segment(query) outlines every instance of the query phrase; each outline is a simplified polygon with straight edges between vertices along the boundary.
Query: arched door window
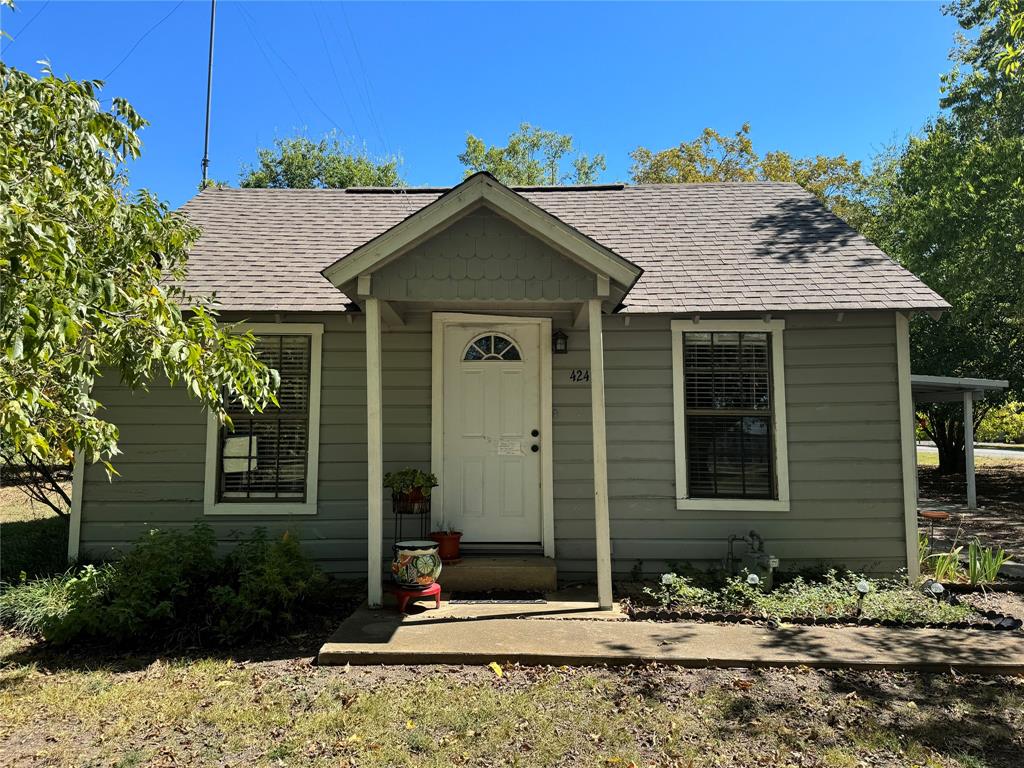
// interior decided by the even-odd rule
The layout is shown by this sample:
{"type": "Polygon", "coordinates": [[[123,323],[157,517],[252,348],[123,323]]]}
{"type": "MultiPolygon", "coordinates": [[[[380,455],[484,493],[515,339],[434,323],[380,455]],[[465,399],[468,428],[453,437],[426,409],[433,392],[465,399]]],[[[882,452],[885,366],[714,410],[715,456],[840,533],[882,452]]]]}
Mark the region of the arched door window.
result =
{"type": "Polygon", "coordinates": [[[463,361],[471,362],[486,361],[522,361],[519,349],[513,340],[503,335],[495,333],[487,333],[477,337],[467,347],[463,357],[463,361]]]}

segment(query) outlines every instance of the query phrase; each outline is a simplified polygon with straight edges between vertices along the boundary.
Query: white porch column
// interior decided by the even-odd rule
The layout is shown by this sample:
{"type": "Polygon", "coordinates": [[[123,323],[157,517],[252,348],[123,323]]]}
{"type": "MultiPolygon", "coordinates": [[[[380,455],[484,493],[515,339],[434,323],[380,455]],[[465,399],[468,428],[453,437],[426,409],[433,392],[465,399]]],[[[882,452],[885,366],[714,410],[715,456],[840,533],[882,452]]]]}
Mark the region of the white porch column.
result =
{"type": "Polygon", "coordinates": [[[973,421],[974,415],[972,391],[965,391],[963,395],[964,407],[964,439],[966,466],[965,466],[968,508],[972,510],[977,509],[977,502],[974,453],[974,432],[973,421]]]}
{"type": "Polygon", "coordinates": [[[368,603],[370,607],[380,607],[382,600],[381,572],[382,568],[383,480],[382,432],[381,319],[379,299],[367,298],[363,301],[366,326],[367,435],[368,484],[367,489],[368,513],[367,544],[368,548],[368,603]]]}
{"type": "Polygon", "coordinates": [[[598,599],[600,608],[610,610],[613,601],[607,469],[607,453],[602,318],[601,299],[590,299],[588,303],[591,376],[593,463],[595,514],[595,539],[597,566],[598,599]]]}

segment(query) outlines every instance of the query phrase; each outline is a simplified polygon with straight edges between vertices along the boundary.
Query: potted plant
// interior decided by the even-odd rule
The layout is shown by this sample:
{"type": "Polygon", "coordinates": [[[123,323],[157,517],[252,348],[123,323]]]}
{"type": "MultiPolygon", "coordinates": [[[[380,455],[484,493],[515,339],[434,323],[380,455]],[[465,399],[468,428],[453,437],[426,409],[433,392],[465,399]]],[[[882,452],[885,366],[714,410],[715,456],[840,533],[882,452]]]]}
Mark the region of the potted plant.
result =
{"type": "Polygon", "coordinates": [[[457,562],[461,559],[460,554],[460,541],[463,534],[453,525],[442,522],[439,529],[430,533],[430,538],[438,544],[438,549],[441,560],[445,563],[452,563],[457,562]]]}
{"type": "Polygon", "coordinates": [[[410,467],[406,467],[396,472],[390,472],[384,475],[384,486],[391,489],[396,511],[407,514],[428,510],[431,490],[439,484],[434,474],[410,467]]]}

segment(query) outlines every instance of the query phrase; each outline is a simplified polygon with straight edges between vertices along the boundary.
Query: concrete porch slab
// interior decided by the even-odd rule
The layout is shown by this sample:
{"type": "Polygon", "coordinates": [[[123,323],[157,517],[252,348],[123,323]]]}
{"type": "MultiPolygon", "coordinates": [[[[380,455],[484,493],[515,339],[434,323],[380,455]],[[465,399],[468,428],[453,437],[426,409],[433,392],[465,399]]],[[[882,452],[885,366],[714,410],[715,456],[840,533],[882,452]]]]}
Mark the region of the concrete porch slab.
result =
{"type": "MultiPolygon", "coordinates": [[[[625,664],[651,662],[691,667],[809,666],[829,668],[950,670],[991,674],[1024,674],[1024,632],[866,628],[783,627],[775,630],[755,625],[724,625],[583,620],[576,618],[542,621],[539,613],[530,618],[510,618],[505,614],[477,611],[475,616],[433,610],[404,618],[391,611],[372,611],[363,607],[347,618],[319,652],[318,662],[327,665],[486,664],[490,662],[559,665],[625,664]]],[[[526,606],[452,606],[471,608],[521,608],[526,606]]]]}
{"type": "MultiPolygon", "coordinates": [[[[404,616],[397,612],[397,603],[393,595],[385,591],[384,604],[382,610],[371,610],[364,603],[350,619],[361,613],[375,623],[387,619],[397,624],[414,623],[446,623],[456,620],[466,620],[487,618],[575,619],[622,621],[629,620],[616,601],[611,610],[601,610],[597,600],[596,588],[590,585],[545,592],[545,603],[493,603],[453,604],[449,602],[451,591],[444,590],[440,609],[433,608],[433,598],[424,598],[416,602],[411,601],[404,616]]],[[[341,626],[348,624],[348,619],[341,626]]]]}

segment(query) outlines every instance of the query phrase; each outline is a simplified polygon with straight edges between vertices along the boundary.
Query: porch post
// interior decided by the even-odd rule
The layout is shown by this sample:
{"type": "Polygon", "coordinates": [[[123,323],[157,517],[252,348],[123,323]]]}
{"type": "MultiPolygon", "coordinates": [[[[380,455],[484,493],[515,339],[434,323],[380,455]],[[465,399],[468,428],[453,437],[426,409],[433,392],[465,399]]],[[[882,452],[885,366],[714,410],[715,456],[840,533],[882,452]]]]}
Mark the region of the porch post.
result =
{"type": "Polygon", "coordinates": [[[909,318],[898,311],[895,315],[900,439],[906,555],[908,581],[912,584],[920,577],[917,512],[918,498],[916,460],[915,412],[912,389],[909,331],[909,318]]]}
{"type": "Polygon", "coordinates": [[[593,464],[595,513],[595,540],[597,568],[598,601],[601,609],[610,609],[613,603],[607,468],[607,456],[602,319],[601,299],[590,299],[588,303],[591,376],[593,464]]]}
{"type": "Polygon", "coordinates": [[[368,512],[367,542],[368,550],[368,606],[380,607],[382,600],[381,578],[382,557],[383,493],[381,347],[381,319],[379,299],[367,297],[364,301],[366,329],[367,434],[367,454],[368,476],[367,492],[368,512]]]}
{"type": "Polygon", "coordinates": [[[963,395],[964,407],[964,425],[965,465],[968,508],[972,510],[977,509],[977,504],[974,451],[973,402],[973,391],[965,391],[963,395]]]}

